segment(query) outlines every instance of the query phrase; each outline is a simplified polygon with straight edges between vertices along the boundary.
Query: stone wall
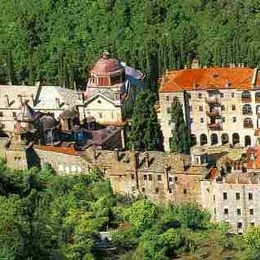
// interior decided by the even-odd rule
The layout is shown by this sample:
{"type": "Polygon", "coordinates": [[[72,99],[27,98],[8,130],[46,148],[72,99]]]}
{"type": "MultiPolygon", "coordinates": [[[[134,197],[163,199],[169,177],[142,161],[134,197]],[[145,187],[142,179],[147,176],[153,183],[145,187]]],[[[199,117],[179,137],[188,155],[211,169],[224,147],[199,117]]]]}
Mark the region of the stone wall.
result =
{"type": "Polygon", "coordinates": [[[35,150],[40,160],[41,167],[42,166],[46,163],[51,165],[55,171],[59,174],[77,174],[88,173],[90,168],[90,164],[80,156],[54,152],[52,151],[47,151],[40,149],[35,149],[35,150]]]}

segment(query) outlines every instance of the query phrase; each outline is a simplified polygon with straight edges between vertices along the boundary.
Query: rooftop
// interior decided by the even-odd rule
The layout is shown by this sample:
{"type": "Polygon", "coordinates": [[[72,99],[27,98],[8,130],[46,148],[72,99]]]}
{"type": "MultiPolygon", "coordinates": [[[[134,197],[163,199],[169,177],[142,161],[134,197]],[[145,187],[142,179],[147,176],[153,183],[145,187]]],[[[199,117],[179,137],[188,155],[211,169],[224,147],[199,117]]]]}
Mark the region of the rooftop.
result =
{"type": "Polygon", "coordinates": [[[175,92],[187,90],[194,90],[217,89],[227,89],[225,88],[244,90],[249,90],[256,87],[260,87],[260,77],[258,69],[248,68],[235,67],[229,68],[221,67],[213,67],[211,68],[207,68],[187,69],[170,71],[164,75],[161,81],[160,92],[175,92]]]}

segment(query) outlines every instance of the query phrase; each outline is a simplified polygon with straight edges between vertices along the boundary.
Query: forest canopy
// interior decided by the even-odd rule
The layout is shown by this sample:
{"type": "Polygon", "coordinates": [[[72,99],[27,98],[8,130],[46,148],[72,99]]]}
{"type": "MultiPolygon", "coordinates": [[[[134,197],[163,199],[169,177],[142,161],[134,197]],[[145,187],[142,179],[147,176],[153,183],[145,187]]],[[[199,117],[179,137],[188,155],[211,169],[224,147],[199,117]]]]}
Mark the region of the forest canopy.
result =
{"type": "Polygon", "coordinates": [[[260,23],[260,0],[238,0],[234,1],[226,0],[155,0],[97,0],[93,1],[79,0],[43,0],[39,1],[29,0],[0,0],[1,11],[0,22],[0,83],[8,82],[34,84],[39,80],[43,81],[47,84],[65,84],[71,88],[75,82],[78,86],[84,85],[87,73],[104,49],[108,49],[112,55],[145,72],[148,85],[155,90],[157,77],[163,73],[166,68],[182,68],[185,64],[189,65],[193,58],[199,58],[201,65],[225,65],[242,63],[246,66],[257,66],[260,61],[260,51],[259,47],[260,39],[259,29],[260,23]]]}

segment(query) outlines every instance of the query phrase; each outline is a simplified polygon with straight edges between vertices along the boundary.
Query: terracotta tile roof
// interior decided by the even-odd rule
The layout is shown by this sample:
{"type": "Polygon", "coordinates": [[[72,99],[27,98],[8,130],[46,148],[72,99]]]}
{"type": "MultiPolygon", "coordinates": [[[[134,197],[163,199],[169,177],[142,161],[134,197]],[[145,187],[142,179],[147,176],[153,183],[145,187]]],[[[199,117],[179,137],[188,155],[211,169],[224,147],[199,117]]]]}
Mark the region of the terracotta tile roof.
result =
{"type": "Polygon", "coordinates": [[[232,184],[259,184],[259,174],[241,173],[230,173],[232,174],[228,174],[225,178],[225,183],[232,184]]]}
{"type": "Polygon", "coordinates": [[[71,155],[78,155],[76,150],[75,150],[73,146],[67,147],[59,147],[61,146],[57,147],[44,145],[34,145],[35,148],[38,149],[46,151],[48,151],[60,153],[71,155]]]}
{"type": "MultiPolygon", "coordinates": [[[[241,68],[237,67],[233,68],[226,68],[215,67],[211,68],[186,69],[175,71],[171,71],[164,75],[161,81],[160,92],[176,92],[185,90],[202,89],[206,89],[213,88],[211,89],[233,88],[237,89],[246,90],[252,89],[252,82],[256,69],[250,68],[241,68]]],[[[255,86],[260,87],[260,75],[258,70],[255,79],[255,86]]]]}

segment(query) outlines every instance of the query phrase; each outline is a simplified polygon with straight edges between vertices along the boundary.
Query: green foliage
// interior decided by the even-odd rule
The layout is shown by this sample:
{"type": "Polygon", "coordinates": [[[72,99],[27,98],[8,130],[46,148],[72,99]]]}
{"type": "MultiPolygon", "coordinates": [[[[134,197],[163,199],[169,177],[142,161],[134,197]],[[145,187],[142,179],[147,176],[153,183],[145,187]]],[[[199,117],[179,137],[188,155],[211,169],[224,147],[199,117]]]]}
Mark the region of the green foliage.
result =
{"type": "Polygon", "coordinates": [[[143,91],[138,94],[135,102],[134,109],[131,122],[131,127],[129,135],[130,144],[130,148],[141,150],[162,150],[162,135],[158,121],[156,112],[154,108],[155,96],[147,91],[143,91]]]}
{"type": "Polygon", "coordinates": [[[174,126],[172,132],[172,136],[170,139],[170,148],[171,152],[186,153],[188,153],[190,149],[190,141],[188,129],[186,124],[184,120],[184,117],[182,107],[177,97],[175,96],[172,102],[171,107],[171,122],[172,122],[174,126]]]}
{"type": "Polygon", "coordinates": [[[147,0],[135,1],[131,0],[93,1],[73,0],[61,1],[45,0],[41,1],[23,0],[18,1],[12,0],[0,0],[2,11],[0,19],[0,81],[5,82],[9,81],[20,82],[24,80],[31,84],[40,79],[53,84],[67,85],[72,88],[74,82],[80,84],[84,82],[86,72],[104,49],[108,48],[112,54],[117,56],[131,65],[136,66],[145,72],[147,76],[147,84],[151,89],[155,89],[158,76],[167,68],[179,68],[190,63],[194,57],[199,57],[203,65],[217,65],[243,62],[249,66],[256,66],[259,62],[259,46],[260,37],[258,33],[259,21],[259,2],[255,0],[246,1],[198,0],[155,1],[147,0]]]}
{"type": "Polygon", "coordinates": [[[12,260],[21,259],[37,259],[41,260],[50,259],[150,259],[172,259],[184,256],[199,259],[222,259],[225,252],[232,253],[235,259],[257,259],[259,250],[259,232],[258,228],[248,230],[245,236],[244,244],[240,236],[229,237],[227,226],[209,223],[210,216],[207,212],[200,209],[197,205],[189,204],[175,206],[171,205],[166,206],[156,205],[146,199],[139,198],[133,199],[113,196],[109,181],[101,179],[98,169],[93,170],[90,175],[68,176],[57,176],[48,167],[40,171],[33,169],[29,171],[17,171],[6,168],[4,164],[0,163],[1,172],[0,177],[1,190],[0,199],[0,259],[12,260]],[[100,242],[100,231],[107,231],[112,237],[112,241],[100,242]],[[109,250],[104,250],[107,246],[109,250]]]}

